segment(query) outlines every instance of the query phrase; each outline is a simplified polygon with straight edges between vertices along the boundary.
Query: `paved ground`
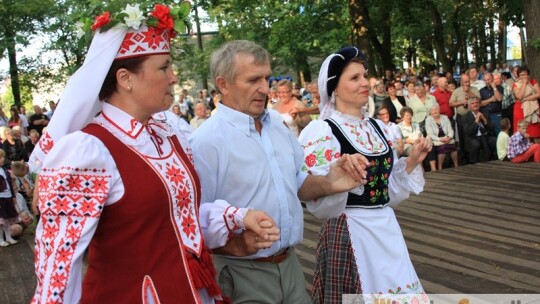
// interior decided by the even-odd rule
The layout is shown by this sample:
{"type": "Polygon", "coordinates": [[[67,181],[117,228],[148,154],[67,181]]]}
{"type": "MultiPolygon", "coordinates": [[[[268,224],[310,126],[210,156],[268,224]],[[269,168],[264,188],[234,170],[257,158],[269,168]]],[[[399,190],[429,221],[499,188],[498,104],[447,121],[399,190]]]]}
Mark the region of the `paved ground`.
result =
{"type": "MultiPolygon", "coordinates": [[[[512,163],[496,161],[435,172],[426,173],[426,189],[421,195],[412,197],[397,208],[397,213],[414,265],[425,288],[430,293],[467,293],[471,294],[494,293],[540,293],[540,164],[529,163],[517,165],[512,163]]],[[[35,286],[33,271],[33,256],[31,247],[33,236],[30,232],[20,244],[0,249],[0,304],[28,303],[35,286]]],[[[306,286],[311,289],[316,241],[321,222],[306,212],[305,223],[305,239],[296,249],[301,261],[306,278],[306,286]]]]}

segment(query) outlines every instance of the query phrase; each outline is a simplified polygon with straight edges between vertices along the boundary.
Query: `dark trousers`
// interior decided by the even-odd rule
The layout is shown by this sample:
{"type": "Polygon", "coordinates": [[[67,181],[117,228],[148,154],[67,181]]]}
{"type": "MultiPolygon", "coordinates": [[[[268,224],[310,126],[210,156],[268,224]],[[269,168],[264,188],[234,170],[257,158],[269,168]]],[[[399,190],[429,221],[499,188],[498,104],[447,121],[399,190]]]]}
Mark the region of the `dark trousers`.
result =
{"type": "Polygon", "coordinates": [[[471,164],[477,163],[479,155],[480,150],[483,150],[486,155],[487,160],[493,160],[497,159],[496,150],[496,139],[494,136],[483,135],[479,136],[468,138],[466,147],[468,163],[471,164]]]}
{"type": "Polygon", "coordinates": [[[455,122],[456,121],[458,138],[459,142],[458,141],[459,146],[458,146],[462,165],[467,163],[467,154],[464,152],[466,151],[465,146],[465,136],[463,132],[463,127],[462,116],[458,114],[456,116],[455,122]]]}

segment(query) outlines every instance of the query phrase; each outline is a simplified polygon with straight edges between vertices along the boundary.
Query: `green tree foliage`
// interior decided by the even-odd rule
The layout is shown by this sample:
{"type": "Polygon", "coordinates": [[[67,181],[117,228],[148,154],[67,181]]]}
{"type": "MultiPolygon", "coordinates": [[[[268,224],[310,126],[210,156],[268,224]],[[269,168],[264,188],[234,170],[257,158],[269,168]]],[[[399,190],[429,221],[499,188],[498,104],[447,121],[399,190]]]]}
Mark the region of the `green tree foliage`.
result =
{"type": "Polygon", "coordinates": [[[252,1],[226,1],[215,0],[200,2],[209,13],[212,20],[217,23],[221,42],[236,39],[244,39],[254,41],[267,48],[274,58],[273,67],[276,74],[286,73],[291,70],[296,72],[298,79],[312,80],[311,71],[318,68],[323,57],[343,45],[347,44],[349,34],[347,5],[342,1],[327,1],[323,0],[315,1],[304,0],[296,1],[278,1],[274,0],[252,1]]]}
{"type": "Polygon", "coordinates": [[[34,35],[39,32],[44,20],[48,17],[48,10],[53,4],[53,0],[28,0],[24,1],[10,0],[4,0],[0,2],[0,44],[1,54],[7,54],[10,66],[9,71],[11,79],[11,83],[14,102],[19,105],[21,104],[21,93],[19,79],[19,72],[17,64],[17,45],[24,47],[28,45],[34,35]]]}
{"type": "MultiPolygon", "coordinates": [[[[504,61],[506,52],[506,36],[505,25],[530,26],[535,13],[524,19],[524,11],[532,12],[538,1],[490,0],[423,0],[404,2],[400,0],[262,0],[258,1],[238,0],[199,0],[193,2],[209,13],[209,20],[218,24],[218,35],[203,36],[204,50],[199,49],[192,36],[181,35],[173,41],[173,57],[181,81],[193,79],[201,81],[209,75],[209,60],[211,53],[223,43],[233,39],[248,39],[258,43],[269,50],[272,55],[272,65],[276,75],[292,73],[296,80],[311,80],[317,72],[321,62],[330,53],[345,45],[354,44],[369,54],[371,73],[382,75],[384,69],[400,67],[404,61],[418,69],[432,69],[441,65],[448,72],[457,64],[464,70],[471,61],[478,65],[504,61]],[[471,48],[474,57],[469,58],[468,52],[471,48]]],[[[135,1],[123,0],[108,1],[104,0],[5,0],[0,3],[0,55],[13,57],[15,73],[19,67],[25,74],[24,85],[30,88],[63,82],[82,64],[91,35],[82,41],[75,38],[74,22],[85,18],[90,22],[97,15],[107,9],[118,10],[135,1]],[[43,53],[27,60],[16,61],[16,45],[24,47],[37,34],[48,38],[43,53]],[[52,51],[56,56],[45,56],[52,51]]],[[[540,45],[533,27],[526,31],[533,33],[527,52],[529,61],[537,57],[534,46],[540,45]]],[[[152,6],[156,1],[138,0],[140,6],[152,6]]]]}

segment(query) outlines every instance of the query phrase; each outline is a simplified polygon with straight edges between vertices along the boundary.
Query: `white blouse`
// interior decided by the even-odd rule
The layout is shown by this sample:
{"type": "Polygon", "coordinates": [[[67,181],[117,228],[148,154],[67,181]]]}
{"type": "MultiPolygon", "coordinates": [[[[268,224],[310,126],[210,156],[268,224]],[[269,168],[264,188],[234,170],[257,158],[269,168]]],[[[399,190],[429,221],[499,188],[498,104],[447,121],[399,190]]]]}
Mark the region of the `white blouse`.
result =
{"type": "MultiPolygon", "coordinates": [[[[63,137],[52,147],[43,163],[43,168],[40,174],[40,198],[39,207],[43,217],[36,230],[36,270],[38,277],[38,284],[34,298],[39,303],[54,301],[69,303],[77,303],[81,296],[82,266],[82,257],[97,228],[103,207],[114,204],[122,198],[125,188],[119,172],[112,156],[101,140],[80,130],[63,137]],[[54,197],[60,195],[65,198],[65,204],[59,199],[40,199],[44,197],[54,197]],[[70,251],[66,254],[62,248],[67,240],[70,244],[70,251]],[[79,199],[82,195],[89,197],[83,202],[79,199]]],[[[188,158],[193,162],[193,158],[189,144],[185,134],[179,130],[175,131],[170,125],[151,119],[144,125],[114,106],[104,102],[102,112],[93,121],[106,129],[122,142],[134,150],[144,158],[164,180],[171,180],[170,168],[183,172],[187,170],[176,153],[170,153],[173,148],[170,142],[165,138],[175,134],[188,158]]],[[[198,218],[198,209],[193,199],[186,205],[172,204],[174,220],[185,249],[199,255],[201,249],[202,235],[198,218]],[[186,232],[183,228],[183,221],[187,219],[197,224],[194,231],[186,232]]],[[[196,191],[191,179],[185,179],[185,188],[175,187],[173,182],[167,184],[169,194],[173,197],[180,191],[196,191]]],[[[226,223],[222,221],[223,229],[227,232],[226,223]]]]}
{"type": "MultiPolygon", "coordinates": [[[[310,122],[300,135],[299,140],[304,150],[305,163],[302,167],[302,171],[315,175],[326,175],[329,171],[330,165],[340,157],[341,146],[327,122],[320,120],[310,122]]],[[[341,113],[334,110],[330,118],[337,122],[350,143],[363,154],[375,156],[382,155],[388,152],[388,145],[378,135],[374,127],[367,117],[363,119],[341,113]]],[[[389,179],[390,206],[395,206],[409,197],[409,192],[420,193],[423,189],[425,183],[421,166],[419,165],[409,174],[405,171],[406,166],[405,157],[398,158],[394,151],[395,160],[389,179]]],[[[307,209],[317,217],[322,219],[338,217],[345,211],[348,193],[343,192],[306,202],[307,209]]],[[[379,120],[375,120],[385,136],[389,136],[388,128],[379,120]]],[[[360,196],[365,189],[362,185],[350,191],[360,196]]]]}

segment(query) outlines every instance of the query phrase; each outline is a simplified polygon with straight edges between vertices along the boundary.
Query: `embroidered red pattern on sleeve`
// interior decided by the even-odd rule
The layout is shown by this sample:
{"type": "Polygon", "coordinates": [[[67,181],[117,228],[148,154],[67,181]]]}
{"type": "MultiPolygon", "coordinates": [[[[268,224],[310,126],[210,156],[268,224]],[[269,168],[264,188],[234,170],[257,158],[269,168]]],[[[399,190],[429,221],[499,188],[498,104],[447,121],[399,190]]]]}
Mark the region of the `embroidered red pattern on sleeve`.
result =
{"type": "Polygon", "coordinates": [[[49,133],[45,131],[43,135],[38,142],[39,146],[46,155],[47,155],[54,145],[53,139],[52,138],[49,134],[49,133]]]}
{"type": "Polygon", "coordinates": [[[44,168],[40,175],[39,184],[40,188],[39,207],[41,211],[42,231],[36,239],[36,268],[38,284],[36,294],[42,298],[35,297],[31,303],[42,303],[43,295],[46,295],[44,303],[64,303],[64,295],[71,271],[71,267],[73,263],[73,256],[78,245],[84,228],[90,223],[98,220],[103,209],[109,190],[109,182],[112,176],[103,169],[83,169],[67,167],[62,167],[58,169],[50,169],[44,168]]]}
{"type": "Polygon", "coordinates": [[[233,237],[234,231],[235,231],[241,228],[239,224],[236,221],[235,216],[239,209],[235,207],[231,206],[229,206],[225,211],[223,217],[224,217],[224,221],[229,232],[227,236],[227,241],[231,239],[233,237]]]}

